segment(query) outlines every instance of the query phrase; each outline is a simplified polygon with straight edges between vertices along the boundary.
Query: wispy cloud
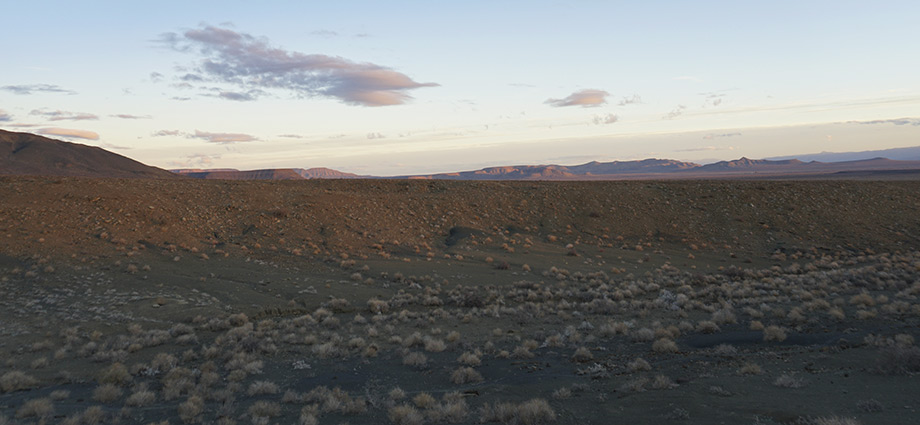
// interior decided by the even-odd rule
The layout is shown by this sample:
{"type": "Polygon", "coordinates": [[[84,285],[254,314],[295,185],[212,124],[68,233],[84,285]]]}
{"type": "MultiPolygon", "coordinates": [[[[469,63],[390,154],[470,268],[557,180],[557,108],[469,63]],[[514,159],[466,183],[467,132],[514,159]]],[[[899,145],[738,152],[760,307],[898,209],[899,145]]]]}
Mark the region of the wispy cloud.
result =
{"type": "Polygon", "coordinates": [[[176,136],[182,135],[183,133],[178,130],[159,130],[159,131],[152,133],[151,137],[152,136],[155,137],[176,136]]]}
{"type": "Polygon", "coordinates": [[[740,136],[743,134],[739,132],[734,132],[732,133],[710,133],[703,136],[702,138],[706,140],[709,140],[717,138],[732,137],[740,136]]]}
{"type": "Polygon", "coordinates": [[[696,152],[711,151],[715,151],[726,150],[731,151],[735,149],[733,146],[720,147],[714,146],[701,146],[703,147],[698,147],[679,149],[674,150],[677,152],[696,152]]]}
{"type": "Polygon", "coordinates": [[[57,93],[76,94],[76,92],[62,88],[60,86],[48,84],[31,84],[29,85],[8,85],[0,87],[0,89],[12,92],[12,93],[20,95],[29,95],[38,92],[57,93]]]}
{"type": "Polygon", "coordinates": [[[149,78],[152,82],[156,83],[161,81],[164,79],[164,75],[162,73],[156,72],[152,72],[149,74],[149,78]]]}
{"type": "Polygon", "coordinates": [[[635,104],[642,104],[642,100],[641,98],[638,94],[634,94],[630,96],[622,97],[621,99],[618,103],[619,106],[623,106],[635,104]]]}
{"type": "Polygon", "coordinates": [[[90,113],[65,111],[57,110],[51,111],[42,109],[31,110],[30,115],[41,116],[50,121],[73,120],[73,121],[86,120],[99,120],[98,116],[90,113]]]}
{"type": "Polygon", "coordinates": [[[109,116],[111,117],[123,119],[128,119],[132,120],[141,119],[150,119],[153,117],[149,115],[138,116],[140,115],[124,114],[115,114],[109,116]]]}
{"type": "Polygon", "coordinates": [[[673,109],[662,118],[665,119],[673,119],[683,114],[684,110],[688,108],[684,105],[679,105],[673,109]]]}
{"type": "Polygon", "coordinates": [[[212,166],[215,160],[220,159],[220,154],[202,154],[198,153],[196,154],[188,155],[183,160],[167,162],[174,167],[187,168],[207,168],[212,166]]]}
{"type": "Polygon", "coordinates": [[[296,134],[281,134],[276,137],[287,138],[303,139],[303,136],[296,134]]]}
{"type": "Polygon", "coordinates": [[[367,139],[382,139],[387,137],[383,134],[378,132],[372,132],[367,134],[367,139]]]}
{"type": "Polygon", "coordinates": [[[896,119],[875,120],[867,121],[848,121],[847,124],[875,125],[886,124],[900,125],[920,126],[920,118],[900,118],[896,119]]]}
{"type": "Polygon", "coordinates": [[[573,93],[562,99],[547,99],[544,103],[549,104],[555,107],[575,106],[590,107],[596,107],[606,103],[606,97],[610,95],[606,91],[595,89],[585,89],[573,93]]]}
{"type": "Polygon", "coordinates": [[[258,141],[259,139],[252,135],[240,133],[220,133],[204,132],[197,130],[192,134],[185,135],[187,137],[200,139],[210,143],[216,143],[225,144],[243,142],[249,142],[258,141]]]}
{"type": "MultiPolygon", "coordinates": [[[[334,98],[349,104],[367,106],[382,106],[404,104],[413,98],[407,92],[423,87],[431,87],[439,84],[417,82],[406,75],[386,67],[370,63],[358,63],[343,58],[319,54],[308,54],[271,47],[266,39],[224,28],[206,26],[199,29],[188,30],[181,34],[167,33],[161,36],[160,41],[178,51],[194,53],[200,56],[200,60],[194,67],[197,74],[209,81],[228,84],[241,90],[233,92],[253,95],[252,89],[275,89],[286,90],[300,96],[321,96],[334,98]]],[[[238,98],[227,97],[233,100],[246,100],[238,98]]]]}
{"type": "Polygon", "coordinates": [[[335,31],[327,30],[316,30],[310,32],[310,35],[328,38],[335,37],[339,35],[339,33],[335,31]]]}
{"type": "Polygon", "coordinates": [[[37,131],[38,134],[49,135],[71,138],[75,138],[91,140],[98,140],[99,137],[98,133],[86,130],[61,128],[42,128],[37,131]]]}
{"type": "Polygon", "coordinates": [[[223,91],[219,92],[218,97],[230,100],[239,101],[253,101],[257,99],[259,95],[263,94],[265,92],[261,90],[251,90],[245,93],[241,92],[223,91]]]}
{"type": "Polygon", "coordinates": [[[0,109],[0,122],[8,122],[12,121],[13,117],[8,113],[4,110],[0,109]]]}
{"type": "Polygon", "coordinates": [[[592,122],[597,125],[606,124],[611,124],[616,123],[619,119],[618,115],[611,113],[601,116],[594,116],[592,122]]]}

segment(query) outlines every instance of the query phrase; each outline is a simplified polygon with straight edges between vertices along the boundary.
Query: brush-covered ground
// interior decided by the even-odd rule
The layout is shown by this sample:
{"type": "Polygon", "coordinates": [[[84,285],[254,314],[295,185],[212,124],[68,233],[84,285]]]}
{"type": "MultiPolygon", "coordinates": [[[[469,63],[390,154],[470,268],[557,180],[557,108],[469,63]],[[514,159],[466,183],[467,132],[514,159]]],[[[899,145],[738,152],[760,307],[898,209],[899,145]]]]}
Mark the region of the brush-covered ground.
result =
{"type": "Polygon", "coordinates": [[[913,424],[920,420],[920,347],[920,182],[500,182],[378,181],[238,182],[3,177],[0,188],[0,424],[367,423],[642,424],[913,424]]]}

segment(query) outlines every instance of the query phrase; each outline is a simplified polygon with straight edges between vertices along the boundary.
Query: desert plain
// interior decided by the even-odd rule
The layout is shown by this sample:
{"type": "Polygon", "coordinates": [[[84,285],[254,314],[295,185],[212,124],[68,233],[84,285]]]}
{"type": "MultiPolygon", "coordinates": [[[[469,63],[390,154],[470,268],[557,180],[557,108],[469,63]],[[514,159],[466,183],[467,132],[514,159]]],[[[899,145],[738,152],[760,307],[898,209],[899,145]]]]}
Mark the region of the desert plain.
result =
{"type": "Polygon", "coordinates": [[[6,176],[0,184],[0,424],[438,424],[442,423],[565,424],[913,424],[920,421],[920,330],[920,181],[602,181],[562,182],[375,180],[235,181],[6,176]]]}

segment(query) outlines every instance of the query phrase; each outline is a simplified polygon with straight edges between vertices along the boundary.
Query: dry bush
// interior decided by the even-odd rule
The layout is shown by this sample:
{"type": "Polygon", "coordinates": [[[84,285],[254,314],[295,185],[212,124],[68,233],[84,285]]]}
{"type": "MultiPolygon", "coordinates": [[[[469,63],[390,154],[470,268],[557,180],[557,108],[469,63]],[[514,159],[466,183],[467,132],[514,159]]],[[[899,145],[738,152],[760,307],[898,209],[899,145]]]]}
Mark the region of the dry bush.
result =
{"type": "Polygon", "coordinates": [[[469,414],[469,410],[466,402],[458,393],[456,397],[451,397],[449,393],[444,395],[444,403],[440,404],[439,408],[437,413],[441,420],[454,424],[464,422],[469,414]]]}
{"type": "Polygon", "coordinates": [[[126,366],[121,363],[115,363],[100,372],[97,378],[97,381],[102,384],[107,384],[109,383],[122,386],[130,382],[132,378],[126,366]]]}
{"type": "Polygon", "coordinates": [[[443,340],[431,338],[427,338],[424,343],[424,347],[426,351],[431,352],[442,352],[447,348],[446,344],[443,340]]]}
{"type": "Polygon", "coordinates": [[[419,352],[410,352],[403,356],[402,362],[405,365],[421,368],[426,367],[428,359],[423,353],[419,352]]]}
{"type": "Polygon", "coordinates": [[[763,373],[762,368],[758,365],[754,363],[747,363],[737,370],[740,375],[759,375],[763,373]]]}
{"type": "Polygon", "coordinates": [[[0,377],[0,390],[5,393],[9,392],[29,389],[38,384],[38,382],[35,378],[20,371],[9,371],[0,377]]]}
{"type": "Polygon", "coordinates": [[[588,362],[593,360],[593,356],[589,349],[585,347],[579,347],[575,352],[572,357],[572,361],[580,363],[588,362]]]}
{"type": "Polygon", "coordinates": [[[259,418],[270,418],[279,416],[281,412],[281,406],[279,403],[265,400],[259,400],[252,404],[247,411],[249,415],[253,418],[254,422],[259,418]]]}
{"type": "Polygon", "coordinates": [[[825,417],[815,418],[812,422],[816,425],[862,425],[856,418],[845,418],[834,416],[830,417],[825,417]]]}
{"type": "Polygon", "coordinates": [[[152,404],[156,401],[156,397],[155,392],[144,389],[142,389],[135,392],[126,399],[125,404],[132,407],[141,407],[148,406],[152,404]]]}
{"type": "Polygon", "coordinates": [[[428,409],[433,407],[437,405],[437,401],[434,397],[427,393],[423,392],[415,396],[412,400],[416,407],[423,409],[428,409]]]}
{"type": "Polygon", "coordinates": [[[657,375],[649,382],[649,386],[653,389],[669,389],[676,388],[678,385],[675,383],[668,377],[664,375],[657,375]]]}
{"type": "Polygon", "coordinates": [[[246,393],[250,396],[259,395],[263,395],[276,394],[280,391],[278,385],[269,381],[263,381],[256,381],[251,383],[246,393]]]}
{"type": "Polygon", "coordinates": [[[768,342],[771,341],[782,342],[787,338],[786,333],[784,328],[774,325],[766,327],[763,331],[763,340],[768,342]]]}
{"type": "Polygon", "coordinates": [[[880,354],[877,360],[877,369],[880,373],[890,375],[909,375],[915,373],[920,372],[920,348],[913,346],[895,345],[884,347],[880,350],[880,354]]]}
{"type": "Polygon", "coordinates": [[[177,409],[180,419],[185,423],[194,423],[199,422],[200,418],[199,417],[204,410],[204,401],[200,396],[194,395],[189,397],[186,401],[180,404],[177,409]]]}
{"type": "Polygon", "coordinates": [[[646,371],[651,370],[651,365],[645,360],[641,358],[637,358],[631,362],[627,363],[627,369],[629,372],[646,371]]]}
{"type": "Polygon", "coordinates": [[[873,413],[880,412],[884,411],[884,406],[878,401],[874,399],[869,399],[865,400],[861,400],[857,402],[857,407],[862,411],[868,413],[873,413]]]}
{"type": "Polygon", "coordinates": [[[632,333],[632,340],[640,342],[649,342],[654,340],[655,336],[654,331],[648,328],[640,328],[632,333]]]}
{"type": "Polygon", "coordinates": [[[662,338],[655,341],[652,346],[653,351],[657,352],[668,353],[675,353],[679,351],[677,344],[673,341],[666,338],[662,338]]]}
{"type": "Polygon", "coordinates": [[[505,403],[497,403],[493,405],[485,404],[480,408],[480,422],[497,422],[505,424],[518,425],[535,425],[553,422],[556,420],[556,414],[546,400],[542,399],[533,399],[519,404],[505,403]]]}
{"type": "Polygon", "coordinates": [[[791,388],[795,389],[804,387],[806,384],[805,380],[792,374],[782,374],[773,381],[773,385],[778,387],[787,388],[791,388]]]}
{"type": "Polygon", "coordinates": [[[533,358],[535,355],[525,346],[517,346],[510,355],[513,357],[519,359],[526,359],[533,358]]]}
{"type": "Polygon", "coordinates": [[[391,422],[397,425],[420,425],[424,423],[424,415],[415,408],[408,405],[401,405],[393,407],[388,410],[388,416],[391,422]]]}
{"type": "Polygon", "coordinates": [[[455,384],[460,385],[468,383],[480,382],[484,380],[484,379],[480,373],[470,367],[462,367],[455,370],[451,375],[451,381],[455,384]]]}
{"type": "Polygon", "coordinates": [[[552,395],[553,399],[558,400],[564,400],[570,398],[572,395],[572,390],[566,387],[562,387],[553,392],[552,395]]]}
{"type": "Polygon", "coordinates": [[[82,424],[89,425],[94,425],[102,423],[108,415],[104,408],[100,406],[92,406],[85,409],[84,411],[80,416],[80,420],[82,424]]]}
{"type": "Polygon", "coordinates": [[[104,384],[97,387],[93,392],[93,399],[103,403],[111,403],[121,398],[123,391],[119,386],[109,383],[111,384],[104,384]]]}
{"type": "Polygon", "coordinates": [[[16,412],[16,418],[28,418],[32,417],[43,418],[50,418],[54,413],[54,407],[51,398],[36,398],[38,399],[27,400],[16,412]]]}
{"type": "Polygon", "coordinates": [[[70,397],[70,391],[68,390],[55,390],[50,393],[50,398],[55,401],[59,401],[64,400],[70,397]]]}
{"type": "Polygon", "coordinates": [[[713,321],[709,320],[706,320],[698,322],[696,329],[697,332],[710,334],[713,333],[717,333],[721,331],[720,327],[713,321]]]}
{"type": "Polygon", "coordinates": [[[481,365],[481,359],[479,353],[468,352],[464,352],[457,360],[458,363],[469,366],[477,366],[481,365]]]}

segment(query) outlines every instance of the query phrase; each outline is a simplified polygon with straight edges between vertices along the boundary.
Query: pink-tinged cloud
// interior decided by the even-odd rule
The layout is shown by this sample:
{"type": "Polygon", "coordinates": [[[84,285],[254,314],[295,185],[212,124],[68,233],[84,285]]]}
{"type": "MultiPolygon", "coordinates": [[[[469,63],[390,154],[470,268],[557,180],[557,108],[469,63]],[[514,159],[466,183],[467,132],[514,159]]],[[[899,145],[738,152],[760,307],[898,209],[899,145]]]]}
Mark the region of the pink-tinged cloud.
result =
{"type": "Polygon", "coordinates": [[[195,129],[195,133],[187,136],[187,137],[200,139],[210,143],[218,143],[222,144],[258,141],[259,139],[251,135],[239,133],[221,133],[203,132],[195,129]]]}
{"type": "Polygon", "coordinates": [[[197,53],[201,58],[195,67],[196,74],[206,81],[228,84],[240,90],[227,91],[221,97],[231,100],[252,100],[262,94],[261,89],[275,89],[286,90],[303,97],[323,96],[335,98],[347,104],[366,106],[383,106],[403,104],[412,99],[408,92],[417,88],[439,86],[435,83],[419,83],[404,74],[386,67],[370,63],[358,63],[340,57],[317,54],[308,54],[271,47],[267,40],[224,28],[206,26],[200,29],[189,30],[181,34],[169,33],[163,35],[160,40],[177,51],[197,53]]]}
{"type": "Polygon", "coordinates": [[[555,107],[577,106],[588,107],[596,107],[606,103],[606,97],[610,95],[608,92],[596,89],[586,89],[575,92],[568,96],[562,99],[549,99],[544,102],[555,107]]]}
{"type": "Polygon", "coordinates": [[[41,116],[50,121],[72,120],[76,121],[85,120],[99,120],[98,116],[94,114],[82,112],[74,112],[58,110],[51,111],[42,109],[31,110],[30,115],[41,116]]]}
{"type": "Polygon", "coordinates": [[[8,122],[13,120],[12,115],[11,115],[4,110],[0,109],[0,122],[8,122]]]}
{"type": "Polygon", "coordinates": [[[90,140],[98,140],[99,136],[98,133],[86,130],[61,128],[42,128],[37,131],[38,134],[57,136],[71,138],[76,138],[90,140]]]}
{"type": "Polygon", "coordinates": [[[149,115],[140,116],[136,115],[128,114],[116,114],[110,116],[113,117],[123,119],[129,119],[133,120],[140,119],[149,119],[153,118],[149,115]]]}

